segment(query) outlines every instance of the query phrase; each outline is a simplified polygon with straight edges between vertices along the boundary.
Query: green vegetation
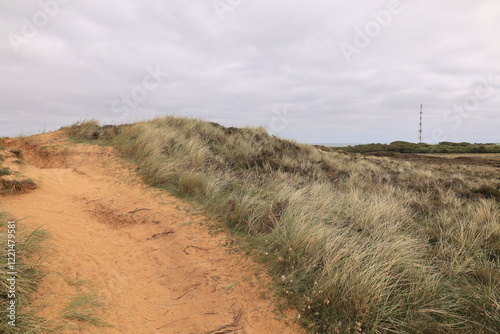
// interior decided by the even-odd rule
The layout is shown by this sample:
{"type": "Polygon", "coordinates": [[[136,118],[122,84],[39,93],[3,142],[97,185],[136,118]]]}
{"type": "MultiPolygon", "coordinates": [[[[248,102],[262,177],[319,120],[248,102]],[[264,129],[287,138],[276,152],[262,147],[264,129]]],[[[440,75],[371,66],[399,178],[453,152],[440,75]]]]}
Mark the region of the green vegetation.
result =
{"type": "Polygon", "coordinates": [[[16,269],[17,275],[16,282],[16,305],[17,311],[15,328],[8,324],[9,318],[7,318],[8,312],[7,308],[10,300],[8,294],[9,290],[9,285],[7,271],[8,256],[7,247],[7,233],[8,229],[7,222],[9,217],[4,213],[0,213],[0,251],[1,270],[0,275],[0,333],[20,333],[24,334],[41,333],[48,328],[47,323],[45,320],[35,315],[35,312],[29,306],[32,294],[36,289],[44,274],[39,269],[41,261],[40,254],[40,250],[48,234],[42,230],[38,229],[30,233],[23,233],[19,228],[19,222],[16,227],[16,269]]]}
{"type": "Polygon", "coordinates": [[[129,125],[101,127],[93,120],[66,128],[71,137],[119,147],[124,156],[136,162],[144,179],[152,185],[166,189],[179,196],[195,201],[227,223],[235,232],[245,236],[258,256],[267,263],[283,294],[300,313],[304,326],[317,333],[500,333],[500,216],[498,192],[500,188],[498,168],[483,166],[416,165],[410,162],[327,151],[270,136],[261,128],[229,128],[198,120],[168,117],[129,125]]]}
{"type": "Polygon", "coordinates": [[[473,144],[464,142],[460,143],[442,142],[436,145],[431,145],[423,143],[416,144],[403,141],[396,141],[389,144],[372,144],[360,145],[338,148],[334,148],[334,149],[346,152],[364,153],[385,151],[388,152],[411,153],[490,153],[500,153],[500,145],[492,144],[473,144]]]}
{"type": "Polygon", "coordinates": [[[12,173],[13,172],[9,169],[11,168],[5,167],[0,167],[0,176],[2,176],[11,175],[12,173]]]}
{"type": "Polygon", "coordinates": [[[107,323],[97,316],[101,311],[102,313],[103,306],[98,300],[97,296],[93,295],[82,295],[74,298],[69,304],[61,313],[61,317],[65,319],[88,323],[97,326],[109,326],[107,323]]]}

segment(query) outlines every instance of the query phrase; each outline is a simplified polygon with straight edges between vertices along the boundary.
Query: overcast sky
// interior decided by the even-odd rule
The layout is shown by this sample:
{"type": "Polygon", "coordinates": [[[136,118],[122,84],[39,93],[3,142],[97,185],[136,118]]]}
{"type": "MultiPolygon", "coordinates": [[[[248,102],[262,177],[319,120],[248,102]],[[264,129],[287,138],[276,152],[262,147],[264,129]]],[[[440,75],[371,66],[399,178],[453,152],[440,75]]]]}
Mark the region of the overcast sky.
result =
{"type": "Polygon", "coordinates": [[[329,0],[190,0],[109,0],[26,0],[0,2],[0,136],[13,136],[57,129],[83,119],[95,118],[105,123],[119,124],[166,115],[197,117],[230,126],[265,126],[273,134],[309,143],[347,143],[390,142],[396,140],[417,141],[420,103],[424,112],[424,140],[430,143],[442,141],[500,142],[500,1],[496,0],[400,0],[343,1],[329,0]]]}

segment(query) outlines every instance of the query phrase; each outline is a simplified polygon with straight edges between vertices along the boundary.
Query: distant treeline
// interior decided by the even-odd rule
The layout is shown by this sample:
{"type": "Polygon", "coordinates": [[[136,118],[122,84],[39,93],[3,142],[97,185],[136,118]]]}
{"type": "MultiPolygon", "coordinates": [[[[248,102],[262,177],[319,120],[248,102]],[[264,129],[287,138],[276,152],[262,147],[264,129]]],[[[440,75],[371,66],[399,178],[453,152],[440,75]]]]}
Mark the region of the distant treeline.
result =
{"type": "Polygon", "coordinates": [[[368,144],[344,147],[334,149],[349,152],[361,153],[385,151],[404,153],[500,153],[500,145],[493,143],[475,143],[475,144],[464,142],[459,143],[447,142],[441,142],[437,145],[433,145],[422,143],[417,144],[403,141],[396,141],[389,144],[368,144]]]}

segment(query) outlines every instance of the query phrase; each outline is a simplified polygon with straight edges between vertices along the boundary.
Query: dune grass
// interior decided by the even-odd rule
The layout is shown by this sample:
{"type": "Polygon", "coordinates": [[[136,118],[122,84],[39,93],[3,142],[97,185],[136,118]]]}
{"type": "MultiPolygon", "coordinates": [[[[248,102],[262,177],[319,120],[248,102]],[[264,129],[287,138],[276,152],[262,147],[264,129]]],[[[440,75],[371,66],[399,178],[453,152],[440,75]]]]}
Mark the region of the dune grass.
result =
{"type": "MultiPolygon", "coordinates": [[[[17,273],[15,284],[16,317],[14,326],[9,325],[8,310],[10,300],[9,295],[10,288],[7,279],[11,277],[7,272],[8,255],[7,248],[7,236],[9,215],[0,212],[0,244],[2,245],[0,249],[0,265],[1,269],[0,276],[0,333],[20,333],[25,334],[38,333],[42,333],[49,328],[46,320],[37,316],[35,311],[30,306],[32,293],[35,292],[39,283],[43,277],[43,273],[39,270],[39,266],[42,261],[40,250],[47,235],[46,231],[39,229],[35,230],[29,233],[16,228],[16,263],[15,268],[17,273]]],[[[20,225],[19,221],[16,225],[20,225]]]]}
{"type": "Polygon", "coordinates": [[[76,296],[64,309],[60,314],[61,318],[74,321],[91,324],[91,325],[101,327],[106,327],[110,325],[98,316],[103,309],[103,305],[99,301],[97,296],[92,294],[88,294],[76,296]]]}
{"type": "Polygon", "coordinates": [[[168,117],[129,125],[100,127],[94,120],[66,128],[70,137],[118,147],[125,157],[133,159],[139,166],[141,175],[151,185],[166,189],[179,196],[195,201],[220,218],[236,232],[247,236],[255,253],[268,264],[283,294],[300,313],[304,326],[317,333],[500,333],[500,225],[499,198],[493,195],[500,187],[498,170],[491,167],[425,165],[379,157],[371,157],[328,151],[271,136],[262,128],[228,128],[201,120],[168,117]]]}

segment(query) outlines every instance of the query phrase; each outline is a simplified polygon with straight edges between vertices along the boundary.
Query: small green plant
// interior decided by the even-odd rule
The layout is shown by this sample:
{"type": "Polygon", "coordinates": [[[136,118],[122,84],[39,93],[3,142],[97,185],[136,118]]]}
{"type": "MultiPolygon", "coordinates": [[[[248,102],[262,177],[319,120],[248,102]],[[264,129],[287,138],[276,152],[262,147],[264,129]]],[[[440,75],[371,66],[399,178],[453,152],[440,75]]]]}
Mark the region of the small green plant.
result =
{"type": "Polygon", "coordinates": [[[227,291],[232,290],[237,286],[239,282],[237,281],[232,283],[231,283],[222,287],[223,290],[227,291]]]}
{"type": "Polygon", "coordinates": [[[10,168],[6,167],[0,167],[0,176],[12,175],[10,174],[12,174],[12,170],[10,168]]]}

